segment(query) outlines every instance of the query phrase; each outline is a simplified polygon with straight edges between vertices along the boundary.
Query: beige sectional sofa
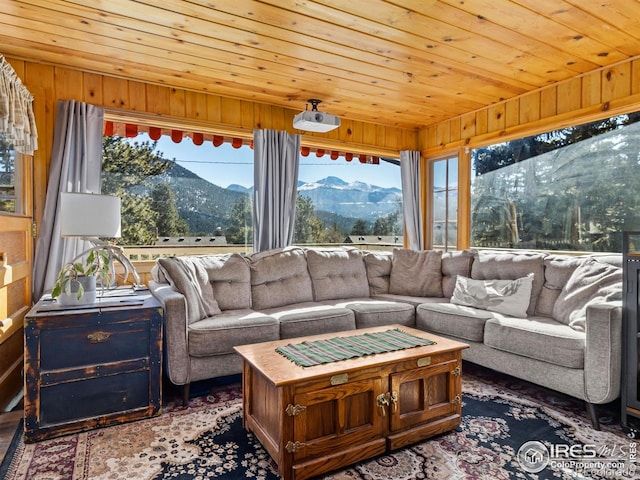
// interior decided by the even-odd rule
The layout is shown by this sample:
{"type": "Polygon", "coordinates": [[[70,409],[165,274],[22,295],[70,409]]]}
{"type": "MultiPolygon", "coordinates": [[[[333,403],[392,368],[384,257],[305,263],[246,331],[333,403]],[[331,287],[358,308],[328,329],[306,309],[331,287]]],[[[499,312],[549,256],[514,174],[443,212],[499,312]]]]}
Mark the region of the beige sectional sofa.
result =
{"type": "Polygon", "coordinates": [[[248,255],[224,254],[158,259],[150,289],[165,307],[165,368],[170,381],[183,386],[186,403],[191,382],[241,372],[241,361],[232,348],[237,345],[390,324],[411,326],[469,343],[464,359],[585,400],[594,426],[599,428],[594,404],[608,403],[618,397],[620,388],[622,257],[578,257],[514,251],[413,251],[399,248],[391,252],[369,252],[351,248],[308,248],[291,247],[248,255]]]}

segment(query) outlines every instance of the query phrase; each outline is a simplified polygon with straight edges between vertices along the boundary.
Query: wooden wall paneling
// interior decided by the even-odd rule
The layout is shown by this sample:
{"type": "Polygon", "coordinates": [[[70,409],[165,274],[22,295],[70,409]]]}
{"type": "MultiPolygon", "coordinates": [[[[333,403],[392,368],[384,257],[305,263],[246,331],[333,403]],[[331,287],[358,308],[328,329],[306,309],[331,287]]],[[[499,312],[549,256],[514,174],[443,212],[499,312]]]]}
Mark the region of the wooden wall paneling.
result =
{"type": "Polygon", "coordinates": [[[588,74],[582,77],[581,100],[581,107],[583,108],[601,104],[602,102],[601,86],[602,82],[602,76],[600,71],[598,71],[588,74]]]}
{"type": "MultiPolygon", "coordinates": [[[[83,93],[82,97],[85,102],[94,105],[104,105],[103,88],[102,76],[101,75],[85,72],[83,75],[83,93]]],[[[130,90],[130,97],[132,96],[130,90]]]]}
{"type": "MultiPolygon", "coordinates": [[[[375,144],[379,144],[381,139],[383,140],[386,139],[386,127],[383,125],[377,125],[376,123],[375,128],[375,137],[376,139],[375,144]]],[[[417,144],[416,147],[413,147],[417,149],[417,144]]]]}
{"type": "Polygon", "coordinates": [[[474,111],[472,113],[461,116],[461,138],[466,139],[473,137],[476,133],[476,116],[474,111]]]}
{"type": "Polygon", "coordinates": [[[240,103],[240,125],[248,130],[253,131],[256,127],[255,115],[254,108],[255,103],[253,102],[241,100],[240,103]]]}
{"type": "Polygon", "coordinates": [[[634,95],[640,93],[640,60],[634,60],[631,65],[631,93],[634,95]]]}
{"type": "Polygon", "coordinates": [[[103,106],[118,109],[130,109],[128,81],[113,77],[105,76],[103,78],[103,106]]]}
{"type": "Polygon", "coordinates": [[[577,78],[567,82],[563,82],[557,86],[557,112],[555,113],[561,114],[581,109],[582,87],[583,83],[581,78],[577,78]]]}
{"type": "Polygon", "coordinates": [[[55,95],[54,69],[50,66],[28,62],[26,62],[23,82],[34,97],[33,107],[38,133],[38,150],[34,151],[33,172],[33,218],[37,225],[41,224],[44,208],[49,172],[49,166],[51,154],[57,102],[55,95]]]}
{"type": "MultiPolygon", "coordinates": [[[[351,135],[351,142],[358,144],[363,144],[363,125],[361,122],[353,121],[349,121],[350,125],[351,135]]],[[[398,147],[400,139],[396,135],[395,142],[395,146],[398,147]]]]}
{"type": "Polygon", "coordinates": [[[278,130],[287,130],[292,129],[293,114],[289,114],[289,110],[282,107],[276,106],[271,106],[270,110],[271,112],[270,120],[271,124],[271,128],[278,130]]]}
{"type": "Polygon", "coordinates": [[[240,101],[239,99],[223,97],[221,99],[221,122],[226,125],[232,125],[241,126],[242,124],[240,101]]]}
{"type": "Polygon", "coordinates": [[[169,87],[155,85],[153,84],[146,84],[146,96],[147,110],[149,113],[153,113],[168,116],[171,114],[171,109],[170,104],[171,96],[169,87]]]}
{"type": "Polygon", "coordinates": [[[476,112],[476,135],[488,133],[488,113],[487,109],[483,109],[476,112]]]}
{"type": "Polygon", "coordinates": [[[208,116],[207,103],[207,95],[201,92],[185,91],[185,113],[187,118],[200,121],[207,121],[208,116]]]}
{"type": "Polygon", "coordinates": [[[222,120],[222,104],[221,97],[216,95],[207,95],[207,120],[214,124],[220,124],[222,120]]]}
{"type": "Polygon", "coordinates": [[[504,130],[506,125],[506,117],[505,113],[506,109],[504,101],[498,104],[490,106],[488,109],[488,130],[494,132],[500,132],[504,130]]]}
{"type": "Polygon", "coordinates": [[[631,94],[631,66],[629,62],[620,64],[602,71],[602,101],[607,102],[616,99],[622,98],[631,94]]]}
{"type": "Polygon", "coordinates": [[[403,142],[399,149],[400,150],[418,150],[417,134],[416,130],[403,129],[399,131],[403,133],[403,142]]]}
{"type": "Polygon", "coordinates": [[[539,108],[540,118],[546,118],[553,117],[557,112],[557,87],[547,88],[540,91],[540,104],[539,108]]]}
{"type": "Polygon", "coordinates": [[[129,80],[127,83],[128,95],[128,99],[129,109],[134,111],[143,112],[147,112],[147,92],[146,85],[141,82],[129,80]]]}
{"type": "Polygon", "coordinates": [[[183,118],[187,117],[186,112],[186,105],[185,90],[173,88],[169,88],[169,104],[168,102],[169,110],[169,115],[176,118],[183,118]]]}
{"type": "MultiPolygon", "coordinates": [[[[341,139],[347,142],[354,142],[353,137],[353,130],[352,126],[354,122],[348,119],[341,119],[341,126],[337,130],[336,134],[340,140],[341,139]]],[[[386,136],[384,140],[384,145],[388,145],[389,140],[386,136]]]]}
{"type": "Polygon", "coordinates": [[[450,120],[450,141],[453,142],[457,141],[461,139],[461,119],[462,118],[458,117],[450,120]]]}
{"type": "Polygon", "coordinates": [[[505,128],[513,127],[519,124],[520,120],[520,103],[518,98],[516,98],[505,102],[505,128]]]}
{"type": "Polygon", "coordinates": [[[269,105],[261,103],[254,103],[254,114],[255,128],[262,129],[264,125],[268,125],[272,116],[272,107],[269,105]]]}
{"type": "Polygon", "coordinates": [[[435,125],[430,125],[425,128],[421,130],[421,138],[423,138],[421,145],[421,150],[425,150],[429,148],[437,147],[437,124],[435,125]]]}
{"type": "Polygon", "coordinates": [[[447,145],[450,141],[450,121],[446,121],[438,124],[437,129],[437,136],[436,140],[437,144],[442,146],[447,145]]]}
{"type": "Polygon", "coordinates": [[[54,67],[54,76],[56,96],[57,100],[81,100],[81,97],[84,92],[83,79],[82,71],[59,67],[54,67]]]}
{"type": "Polygon", "coordinates": [[[519,123],[524,124],[532,122],[540,119],[540,100],[541,92],[537,91],[532,93],[524,95],[520,97],[520,118],[519,123]]]}
{"type": "Polygon", "coordinates": [[[376,134],[377,130],[375,124],[366,123],[363,132],[362,140],[364,144],[374,145],[377,139],[376,134]]]}

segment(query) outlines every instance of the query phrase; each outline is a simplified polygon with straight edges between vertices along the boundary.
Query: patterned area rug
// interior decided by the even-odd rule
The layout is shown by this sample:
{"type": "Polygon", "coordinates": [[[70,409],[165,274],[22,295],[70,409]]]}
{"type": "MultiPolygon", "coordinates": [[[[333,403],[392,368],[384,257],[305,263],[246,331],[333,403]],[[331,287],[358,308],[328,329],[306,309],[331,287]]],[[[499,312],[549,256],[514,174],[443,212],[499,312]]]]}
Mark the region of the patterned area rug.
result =
{"type": "MultiPolygon", "coordinates": [[[[594,431],[585,417],[582,402],[466,363],[464,369],[463,425],[453,431],[403,449],[362,462],[322,477],[326,480],[359,479],[363,480],[464,479],[597,479],[637,478],[632,459],[636,443],[623,435],[614,416],[602,418],[602,431],[594,431]],[[540,445],[551,455],[539,463],[540,445]],[[526,442],[534,442],[528,450],[518,453],[526,442]]],[[[12,460],[3,462],[6,480],[158,480],[243,479],[268,480],[280,478],[272,460],[256,439],[242,428],[241,393],[239,384],[230,384],[192,399],[188,408],[172,402],[159,417],[25,445],[19,439],[7,455],[12,460]]]]}

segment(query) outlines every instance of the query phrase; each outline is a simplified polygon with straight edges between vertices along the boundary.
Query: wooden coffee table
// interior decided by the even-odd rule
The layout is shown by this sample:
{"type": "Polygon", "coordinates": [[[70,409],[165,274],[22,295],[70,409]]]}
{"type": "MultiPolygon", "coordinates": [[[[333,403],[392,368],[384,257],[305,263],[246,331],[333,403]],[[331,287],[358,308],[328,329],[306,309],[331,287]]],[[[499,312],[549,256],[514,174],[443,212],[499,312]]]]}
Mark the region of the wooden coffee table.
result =
{"type": "Polygon", "coordinates": [[[461,423],[462,407],[461,351],[469,345],[404,326],[391,325],[379,327],[234,347],[243,359],[243,419],[245,428],[253,432],[279,467],[279,472],[285,480],[304,480],[456,428],[461,423]],[[434,345],[416,347],[303,368],[276,352],[276,347],[311,340],[350,336],[387,330],[398,328],[410,334],[435,341],[434,345]]]}

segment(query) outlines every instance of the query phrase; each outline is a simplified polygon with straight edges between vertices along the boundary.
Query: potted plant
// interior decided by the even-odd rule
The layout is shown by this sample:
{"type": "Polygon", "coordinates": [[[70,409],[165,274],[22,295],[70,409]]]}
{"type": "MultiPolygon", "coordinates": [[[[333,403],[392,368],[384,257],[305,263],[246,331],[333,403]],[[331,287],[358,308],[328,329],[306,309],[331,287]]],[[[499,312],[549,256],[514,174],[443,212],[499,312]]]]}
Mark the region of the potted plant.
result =
{"type": "Polygon", "coordinates": [[[52,288],[51,297],[55,298],[59,297],[58,302],[62,305],[77,305],[94,303],[96,299],[96,287],[99,281],[101,288],[109,285],[111,266],[111,255],[109,249],[96,246],[62,267],[52,288]]]}

